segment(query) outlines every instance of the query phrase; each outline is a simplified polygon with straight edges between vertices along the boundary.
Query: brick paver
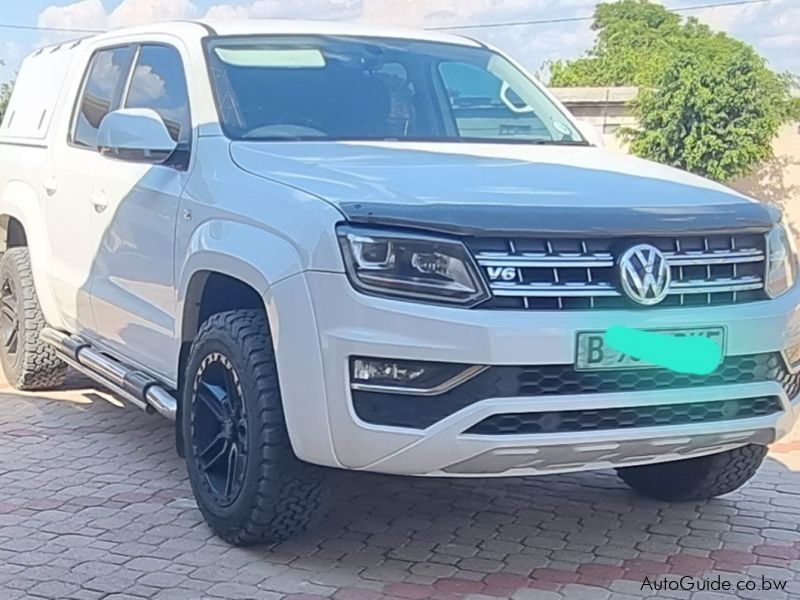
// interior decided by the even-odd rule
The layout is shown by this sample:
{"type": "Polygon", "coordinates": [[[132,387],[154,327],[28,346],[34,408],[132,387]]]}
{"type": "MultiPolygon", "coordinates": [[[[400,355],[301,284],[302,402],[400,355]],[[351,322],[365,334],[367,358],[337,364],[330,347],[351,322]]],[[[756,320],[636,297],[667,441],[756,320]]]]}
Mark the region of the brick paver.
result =
{"type": "Polygon", "coordinates": [[[124,406],[75,376],[64,390],[38,394],[21,394],[2,386],[0,397],[0,600],[23,598],[98,600],[159,599],[292,599],[383,600],[394,599],[485,600],[502,597],[523,600],[664,598],[710,600],[740,597],[774,599],[800,597],[800,431],[773,446],[768,461],[751,485],[716,501],[671,505],[636,497],[610,471],[523,479],[465,480],[432,480],[331,472],[334,501],[330,512],[319,526],[296,540],[272,547],[234,549],[213,536],[202,521],[191,496],[183,462],[175,455],[171,423],[124,406]],[[789,580],[784,591],[655,591],[641,586],[645,575],[652,581],[676,581],[681,577],[731,581],[789,580]]]}

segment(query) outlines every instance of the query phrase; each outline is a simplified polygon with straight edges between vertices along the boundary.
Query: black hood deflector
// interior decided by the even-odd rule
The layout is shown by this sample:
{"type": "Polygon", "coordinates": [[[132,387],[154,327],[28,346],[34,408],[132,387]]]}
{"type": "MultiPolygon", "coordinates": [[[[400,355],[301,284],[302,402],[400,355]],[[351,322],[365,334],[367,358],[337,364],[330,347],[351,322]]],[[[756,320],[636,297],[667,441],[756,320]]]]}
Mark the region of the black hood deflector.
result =
{"type": "Polygon", "coordinates": [[[715,205],[660,207],[571,207],[468,205],[441,204],[409,205],[373,202],[344,202],[337,205],[351,223],[393,226],[421,229],[462,236],[473,235],[521,236],[538,234],[585,237],[647,235],[679,235],[745,232],[761,233],[770,230],[777,218],[772,211],[762,204],[742,202],[715,205]]]}

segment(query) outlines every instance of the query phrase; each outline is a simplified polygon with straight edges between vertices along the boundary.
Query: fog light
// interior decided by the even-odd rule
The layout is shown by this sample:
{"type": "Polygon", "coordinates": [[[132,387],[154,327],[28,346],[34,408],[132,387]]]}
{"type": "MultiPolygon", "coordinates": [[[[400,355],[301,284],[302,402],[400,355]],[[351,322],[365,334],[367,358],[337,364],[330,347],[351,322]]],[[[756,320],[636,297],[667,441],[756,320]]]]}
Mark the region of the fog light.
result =
{"type": "Polygon", "coordinates": [[[353,380],[368,383],[384,385],[405,385],[424,375],[426,370],[423,365],[404,362],[372,360],[368,359],[353,359],[353,380]]]}
{"type": "Polygon", "coordinates": [[[359,357],[352,357],[350,361],[351,389],[361,391],[417,395],[436,395],[444,393],[465,382],[486,369],[486,367],[461,364],[359,357]]]}

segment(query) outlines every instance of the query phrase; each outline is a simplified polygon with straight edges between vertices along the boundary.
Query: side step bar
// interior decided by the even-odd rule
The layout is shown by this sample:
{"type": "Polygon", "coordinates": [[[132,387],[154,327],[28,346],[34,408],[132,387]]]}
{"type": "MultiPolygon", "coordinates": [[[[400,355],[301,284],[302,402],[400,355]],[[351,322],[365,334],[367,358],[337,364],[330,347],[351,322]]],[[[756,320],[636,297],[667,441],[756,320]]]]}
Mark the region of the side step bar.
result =
{"type": "Polygon", "coordinates": [[[132,404],[150,413],[157,412],[174,421],[177,413],[177,400],[157,381],[145,374],[129,367],[93,349],[89,343],[74,335],[69,335],[51,328],[44,328],[40,334],[42,341],[54,347],[62,360],[75,369],[91,378],[132,404]]]}

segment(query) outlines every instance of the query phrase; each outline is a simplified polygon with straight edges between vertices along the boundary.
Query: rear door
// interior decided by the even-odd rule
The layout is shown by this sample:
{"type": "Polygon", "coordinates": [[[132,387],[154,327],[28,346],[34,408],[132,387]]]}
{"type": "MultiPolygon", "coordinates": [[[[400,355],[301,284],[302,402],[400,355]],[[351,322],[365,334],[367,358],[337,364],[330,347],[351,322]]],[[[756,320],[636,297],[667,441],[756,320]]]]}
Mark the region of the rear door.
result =
{"type": "Polygon", "coordinates": [[[192,133],[184,56],[175,46],[165,43],[142,43],[136,49],[128,85],[120,104],[126,108],[150,108],[159,113],[179,148],[171,161],[164,165],[148,165],[100,155],[92,192],[91,239],[97,251],[91,291],[96,341],[107,349],[157,376],[169,378],[178,350],[178,337],[176,331],[176,301],[174,271],[174,238],[180,198],[188,173],[192,133]]]}
{"type": "Polygon", "coordinates": [[[99,167],[100,156],[96,144],[97,130],[104,116],[118,107],[133,53],[132,46],[116,46],[95,51],[88,62],[71,117],[65,119],[55,137],[43,171],[43,210],[50,246],[47,272],[52,292],[59,305],[64,323],[77,332],[93,328],[94,321],[89,298],[90,286],[98,246],[92,240],[90,226],[93,209],[91,198],[95,173],[99,167]]]}

